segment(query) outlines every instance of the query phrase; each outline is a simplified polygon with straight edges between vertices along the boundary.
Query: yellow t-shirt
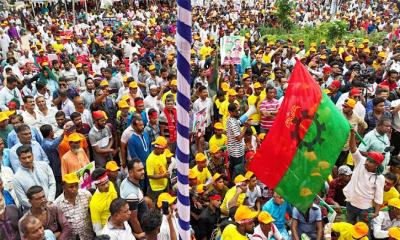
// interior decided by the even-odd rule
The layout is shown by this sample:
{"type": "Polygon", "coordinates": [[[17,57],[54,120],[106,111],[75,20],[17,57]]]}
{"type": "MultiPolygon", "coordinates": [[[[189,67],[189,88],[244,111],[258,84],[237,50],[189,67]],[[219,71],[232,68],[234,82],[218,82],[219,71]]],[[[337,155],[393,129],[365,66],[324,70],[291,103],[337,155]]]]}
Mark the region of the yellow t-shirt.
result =
{"type": "MultiPolygon", "coordinates": [[[[340,235],[338,239],[339,240],[346,240],[353,239],[352,235],[354,227],[352,224],[344,222],[340,222],[336,223],[333,223],[332,226],[332,231],[339,233],[340,235]]],[[[368,240],[368,237],[364,237],[359,240],[368,240]]]]}
{"type": "Polygon", "coordinates": [[[272,56],[274,52],[271,52],[267,54],[263,54],[262,59],[264,63],[271,63],[272,57],[272,56]]]}
{"type": "Polygon", "coordinates": [[[209,141],[209,146],[215,145],[219,147],[221,147],[226,146],[227,142],[227,136],[224,134],[221,135],[221,138],[218,139],[215,134],[213,135],[212,136],[209,141]]]}
{"type": "Polygon", "coordinates": [[[109,209],[110,207],[111,202],[118,197],[117,193],[114,186],[112,182],[109,182],[109,191],[107,192],[99,192],[98,190],[94,193],[92,197],[89,205],[92,223],[101,229],[103,228],[111,214],[109,209]]]}
{"type": "MultiPolygon", "coordinates": [[[[146,170],[148,175],[151,176],[157,174],[162,174],[166,173],[167,169],[167,160],[165,154],[157,155],[152,152],[148,157],[146,161],[146,170]]],[[[167,178],[153,179],[149,178],[149,180],[150,186],[153,191],[160,191],[164,190],[167,186],[168,180],[167,178]]]]}
{"type": "MultiPolygon", "coordinates": [[[[226,100],[220,104],[219,111],[219,113],[222,117],[222,123],[225,130],[226,128],[227,120],[229,116],[229,114],[228,107],[230,103],[227,98],[227,100],[226,100]]],[[[238,101],[236,100],[233,102],[239,106],[240,105],[238,101]]]]}
{"type": "MultiPolygon", "coordinates": [[[[233,187],[227,191],[227,192],[220,207],[221,211],[224,215],[228,216],[228,203],[234,196],[237,190],[236,191],[236,186],[233,187]]],[[[241,193],[238,198],[237,203],[237,207],[241,206],[243,203],[246,197],[246,193],[241,193]]]]}
{"type": "Polygon", "coordinates": [[[61,53],[64,48],[64,46],[65,45],[56,43],[52,45],[53,49],[57,52],[55,53],[61,53]]]}
{"type": "Polygon", "coordinates": [[[221,239],[226,240],[247,240],[249,239],[245,236],[239,233],[237,229],[237,226],[233,224],[228,224],[230,225],[226,226],[222,234],[221,239]]]}
{"type": "Polygon", "coordinates": [[[390,199],[395,198],[399,198],[400,195],[396,188],[392,187],[389,191],[385,192],[384,190],[383,196],[383,200],[384,204],[387,204],[390,199]]]}
{"type": "Polygon", "coordinates": [[[162,97],[162,102],[165,103],[165,100],[168,95],[171,94],[174,96],[174,100],[176,103],[176,97],[177,99],[176,94],[177,93],[171,93],[173,92],[169,91],[165,93],[164,93],[162,97]]]}
{"type": "MultiPolygon", "coordinates": [[[[257,112],[249,117],[250,120],[251,118],[251,123],[256,124],[256,126],[259,122],[261,117],[260,115],[259,108],[260,110],[260,105],[263,100],[262,94],[260,94],[260,98],[256,106],[257,112]]],[[[253,95],[252,95],[248,97],[248,105],[255,105],[255,104],[257,100],[257,96],[253,95]]]]}
{"type": "Polygon", "coordinates": [[[212,177],[210,172],[207,167],[205,168],[200,172],[197,167],[197,165],[196,165],[191,169],[197,176],[197,184],[205,184],[209,178],[210,179],[212,177]]]}

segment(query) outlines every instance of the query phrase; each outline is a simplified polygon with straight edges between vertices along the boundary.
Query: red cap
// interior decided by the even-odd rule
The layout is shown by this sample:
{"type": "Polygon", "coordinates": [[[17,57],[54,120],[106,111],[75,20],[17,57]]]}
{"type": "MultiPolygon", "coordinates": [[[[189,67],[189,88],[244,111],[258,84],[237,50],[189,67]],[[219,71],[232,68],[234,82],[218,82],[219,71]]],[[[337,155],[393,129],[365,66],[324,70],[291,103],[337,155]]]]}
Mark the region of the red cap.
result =
{"type": "Polygon", "coordinates": [[[153,118],[151,119],[156,118],[158,117],[158,116],[157,112],[156,111],[152,112],[150,115],[149,113],[149,118],[153,118]]]}
{"type": "Polygon", "coordinates": [[[384,161],[384,157],[382,153],[376,152],[368,152],[367,154],[367,158],[372,160],[376,162],[375,163],[379,165],[384,161]]]}
{"type": "Polygon", "coordinates": [[[349,96],[353,96],[354,95],[359,94],[362,92],[357,88],[352,88],[349,93],[349,96]]]}
{"type": "Polygon", "coordinates": [[[136,100],[134,102],[136,107],[137,104],[138,105],[144,104],[144,101],[141,99],[136,100]]]}
{"type": "Polygon", "coordinates": [[[91,114],[93,115],[93,119],[96,120],[100,119],[105,117],[103,112],[101,111],[95,111],[91,114]]]}
{"type": "Polygon", "coordinates": [[[340,88],[341,84],[342,83],[338,80],[334,80],[331,84],[331,86],[335,86],[336,88],[340,88]]]}
{"type": "Polygon", "coordinates": [[[209,196],[209,199],[212,200],[222,200],[222,197],[220,195],[216,194],[214,195],[209,196]]]}
{"type": "Polygon", "coordinates": [[[13,109],[17,108],[17,106],[16,102],[12,101],[10,101],[7,106],[8,108],[12,108],[13,109]]]}
{"type": "Polygon", "coordinates": [[[328,66],[325,66],[323,69],[323,73],[326,74],[331,73],[332,72],[332,68],[328,66]]]}

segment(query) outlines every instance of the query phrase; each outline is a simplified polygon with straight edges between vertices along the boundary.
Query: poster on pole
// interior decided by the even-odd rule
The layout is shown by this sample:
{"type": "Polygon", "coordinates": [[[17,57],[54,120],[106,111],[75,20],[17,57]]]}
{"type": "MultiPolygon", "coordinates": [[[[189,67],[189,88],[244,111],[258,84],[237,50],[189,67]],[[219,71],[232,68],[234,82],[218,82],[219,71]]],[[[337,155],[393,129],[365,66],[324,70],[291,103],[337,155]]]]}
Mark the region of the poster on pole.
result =
{"type": "Polygon", "coordinates": [[[220,50],[222,64],[224,64],[227,62],[229,62],[233,64],[240,64],[241,60],[241,59],[244,55],[244,37],[240,36],[226,36],[222,38],[220,50]]]}

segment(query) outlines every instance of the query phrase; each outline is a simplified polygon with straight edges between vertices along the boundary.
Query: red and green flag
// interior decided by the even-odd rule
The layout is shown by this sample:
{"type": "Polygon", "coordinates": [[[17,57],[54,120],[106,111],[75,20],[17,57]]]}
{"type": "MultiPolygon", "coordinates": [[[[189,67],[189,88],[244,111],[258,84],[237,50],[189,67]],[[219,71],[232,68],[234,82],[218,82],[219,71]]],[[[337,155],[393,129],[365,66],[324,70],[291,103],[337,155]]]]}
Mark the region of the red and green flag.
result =
{"type": "Polygon", "coordinates": [[[324,183],[331,171],[349,135],[350,127],[348,122],[326,94],[322,93],[321,88],[298,59],[289,80],[289,85],[286,91],[284,99],[273,125],[249,166],[262,183],[273,189],[301,211],[307,210],[317,194],[322,188],[324,183]]]}

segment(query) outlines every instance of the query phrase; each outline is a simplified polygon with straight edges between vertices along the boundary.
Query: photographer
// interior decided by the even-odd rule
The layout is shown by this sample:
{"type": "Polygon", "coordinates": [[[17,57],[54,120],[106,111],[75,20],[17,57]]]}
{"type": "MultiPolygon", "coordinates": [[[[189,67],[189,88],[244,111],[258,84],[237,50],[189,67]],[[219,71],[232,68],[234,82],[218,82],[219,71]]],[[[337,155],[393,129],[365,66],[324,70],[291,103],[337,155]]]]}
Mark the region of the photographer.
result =
{"type": "Polygon", "coordinates": [[[157,204],[157,208],[159,208],[163,214],[160,229],[160,231],[158,235],[158,239],[172,240],[176,240],[177,238],[178,230],[177,225],[178,227],[178,220],[176,216],[175,217],[176,209],[176,197],[172,197],[169,193],[163,193],[158,197],[157,204]]]}

